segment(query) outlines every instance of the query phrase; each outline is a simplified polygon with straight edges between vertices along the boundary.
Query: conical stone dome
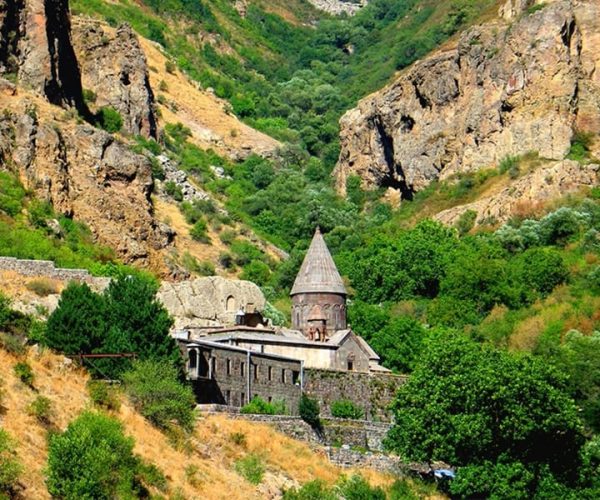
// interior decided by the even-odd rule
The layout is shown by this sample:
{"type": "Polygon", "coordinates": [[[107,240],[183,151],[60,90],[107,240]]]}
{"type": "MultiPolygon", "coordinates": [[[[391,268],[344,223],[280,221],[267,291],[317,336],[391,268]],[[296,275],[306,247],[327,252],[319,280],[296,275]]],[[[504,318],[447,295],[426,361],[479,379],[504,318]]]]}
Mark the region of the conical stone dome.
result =
{"type": "Polygon", "coordinates": [[[319,228],[317,228],[309,248],[293,286],[290,295],[294,295],[308,293],[329,293],[347,295],[343,281],[339,273],[322,235],[319,228]]]}

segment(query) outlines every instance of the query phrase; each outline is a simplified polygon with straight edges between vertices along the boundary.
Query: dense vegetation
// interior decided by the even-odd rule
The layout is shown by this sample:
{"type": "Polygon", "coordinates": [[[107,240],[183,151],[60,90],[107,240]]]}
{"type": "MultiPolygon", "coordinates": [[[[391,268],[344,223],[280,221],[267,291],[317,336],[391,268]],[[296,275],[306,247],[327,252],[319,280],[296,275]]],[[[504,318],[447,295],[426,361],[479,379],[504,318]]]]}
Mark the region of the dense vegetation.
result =
{"type": "MultiPolygon", "coordinates": [[[[146,279],[132,276],[124,276],[112,281],[103,294],[98,294],[92,291],[87,284],[71,283],[62,293],[58,306],[48,319],[45,333],[41,340],[51,348],[71,355],[105,353],[103,354],[134,353],[140,360],[153,359],[177,365],[180,357],[175,341],[168,334],[173,322],[164,307],[154,298],[157,290],[156,284],[146,279]]],[[[90,366],[91,372],[105,378],[119,378],[129,367],[131,363],[130,359],[108,359],[94,359],[90,366]]]]}
{"type": "Polygon", "coordinates": [[[147,465],[133,453],[134,439],[124,436],[123,427],[119,421],[100,413],[84,412],[68,426],[64,432],[50,436],[48,454],[48,475],[47,484],[49,493],[54,497],[68,499],[99,498],[149,498],[147,486],[166,483],[165,478],[156,467],[147,465]]]}

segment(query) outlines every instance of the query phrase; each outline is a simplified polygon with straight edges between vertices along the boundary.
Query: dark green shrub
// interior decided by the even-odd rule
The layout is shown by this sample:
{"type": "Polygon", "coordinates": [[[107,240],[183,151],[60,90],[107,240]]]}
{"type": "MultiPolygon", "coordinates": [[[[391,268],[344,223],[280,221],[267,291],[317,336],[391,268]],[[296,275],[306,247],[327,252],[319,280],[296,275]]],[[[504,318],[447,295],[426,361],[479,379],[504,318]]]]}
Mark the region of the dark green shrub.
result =
{"type": "Polygon", "coordinates": [[[49,424],[51,420],[52,414],[52,404],[49,398],[39,395],[27,406],[27,413],[31,416],[35,417],[39,422],[45,425],[49,424]]]}
{"type": "Polygon", "coordinates": [[[118,391],[116,388],[103,381],[97,380],[89,380],[87,384],[87,388],[89,396],[93,404],[110,410],[117,411],[120,407],[120,401],[118,391]]]}
{"type": "Polygon", "coordinates": [[[7,494],[6,498],[11,498],[18,486],[20,477],[24,471],[24,469],[16,454],[14,441],[6,431],[0,428],[0,498],[7,494]]]}
{"type": "Polygon", "coordinates": [[[246,414],[264,414],[269,415],[286,414],[286,410],[285,405],[283,401],[275,401],[271,403],[264,401],[261,397],[255,396],[252,400],[241,408],[241,413],[246,414]]]}
{"type": "Polygon", "coordinates": [[[32,370],[30,365],[26,362],[18,362],[14,367],[14,372],[17,377],[25,384],[31,387],[33,387],[34,378],[34,374],[32,370]]]}
{"type": "Polygon", "coordinates": [[[128,498],[137,497],[138,483],[136,476],[138,461],[133,453],[134,439],[125,436],[120,422],[107,416],[91,412],[85,412],[67,426],[63,433],[51,435],[49,440],[47,482],[48,491],[53,497],[69,499],[84,498],[128,498]]]}
{"type": "Polygon", "coordinates": [[[193,240],[198,241],[204,243],[210,243],[210,239],[207,233],[208,229],[206,221],[203,219],[201,219],[196,221],[190,230],[190,235],[193,240]]]}
{"type": "Polygon", "coordinates": [[[251,483],[256,485],[260,484],[264,476],[265,470],[265,466],[262,457],[256,454],[249,454],[242,458],[236,461],[234,465],[235,471],[251,483]]]}
{"type": "Polygon", "coordinates": [[[571,142],[571,147],[567,156],[568,159],[574,160],[580,162],[584,162],[590,158],[590,151],[593,141],[593,134],[588,132],[577,131],[574,135],[571,142]]]}
{"type": "Polygon", "coordinates": [[[477,212],[473,210],[467,210],[462,213],[456,222],[455,226],[458,231],[460,236],[464,236],[474,227],[477,217],[477,212]]]}
{"type": "Polygon", "coordinates": [[[341,497],[345,500],[386,500],[386,495],[384,491],[381,487],[373,487],[360,475],[356,474],[348,478],[343,478],[338,482],[337,487],[341,497]]]}
{"type": "Polygon", "coordinates": [[[319,430],[323,427],[320,419],[320,410],[319,405],[317,400],[309,397],[303,393],[300,400],[299,407],[299,413],[300,417],[312,427],[319,430]]]}
{"type": "Polygon", "coordinates": [[[236,266],[235,265],[233,256],[230,253],[226,252],[222,252],[221,254],[220,252],[218,259],[219,263],[223,268],[227,269],[231,269],[236,266]]]}
{"type": "Polygon", "coordinates": [[[168,59],[165,63],[165,68],[166,72],[170,74],[174,74],[176,71],[176,67],[175,63],[169,60],[168,59]]]}
{"type": "Polygon", "coordinates": [[[332,402],[330,410],[333,417],[341,418],[354,419],[361,419],[364,417],[364,413],[363,409],[358,406],[350,400],[342,399],[332,402]]]}
{"type": "Polygon", "coordinates": [[[191,430],[195,420],[195,415],[194,411],[195,399],[193,392],[190,387],[179,382],[179,374],[177,369],[168,363],[150,360],[135,362],[132,370],[124,374],[123,378],[126,391],[134,404],[141,414],[159,428],[168,429],[173,420],[186,430],[191,430]]]}
{"type": "Polygon", "coordinates": [[[173,181],[166,181],[163,186],[166,194],[171,197],[176,201],[183,201],[183,193],[182,188],[173,181]]]}
{"type": "Polygon", "coordinates": [[[113,108],[108,106],[100,108],[96,116],[96,120],[99,126],[106,131],[110,133],[115,133],[120,131],[123,125],[123,120],[119,112],[113,108]]]}
{"type": "Polygon", "coordinates": [[[229,439],[229,440],[235,444],[244,448],[245,448],[247,444],[247,440],[246,435],[242,432],[235,432],[230,434],[229,439]]]}

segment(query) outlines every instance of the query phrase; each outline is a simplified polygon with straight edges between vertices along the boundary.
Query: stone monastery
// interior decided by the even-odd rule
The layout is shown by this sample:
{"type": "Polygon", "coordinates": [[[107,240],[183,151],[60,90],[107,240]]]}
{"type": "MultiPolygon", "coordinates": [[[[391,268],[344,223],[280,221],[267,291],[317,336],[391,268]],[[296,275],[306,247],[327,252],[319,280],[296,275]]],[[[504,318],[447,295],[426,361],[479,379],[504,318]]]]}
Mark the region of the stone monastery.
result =
{"type": "Polygon", "coordinates": [[[300,397],[303,392],[319,401],[323,414],[328,415],[330,403],[341,399],[350,400],[362,408],[367,419],[387,420],[387,407],[403,377],[396,376],[379,364],[380,358],[364,339],[353,333],[347,324],[346,309],[347,291],[319,229],[317,229],[291,291],[292,305],[292,329],[269,327],[254,304],[242,303],[233,295],[219,297],[229,315],[220,325],[178,329],[174,334],[179,342],[186,361],[188,377],[193,382],[199,403],[210,403],[241,407],[257,396],[266,401],[283,401],[290,414],[297,414],[300,397]]]}

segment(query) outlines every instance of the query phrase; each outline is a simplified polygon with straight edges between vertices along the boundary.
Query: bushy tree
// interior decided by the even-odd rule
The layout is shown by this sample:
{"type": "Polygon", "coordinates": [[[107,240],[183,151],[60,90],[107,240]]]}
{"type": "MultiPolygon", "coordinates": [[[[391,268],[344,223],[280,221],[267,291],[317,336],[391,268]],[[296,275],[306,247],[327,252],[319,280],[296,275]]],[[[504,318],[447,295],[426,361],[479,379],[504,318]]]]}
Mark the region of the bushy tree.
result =
{"type": "Polygon", "coordinates": [[[299,407],[299,414],[302,419],[315,429],[319,430],[323,427],[320,419],[320,410],[319,406],[318,401],[310,397],[303,393],[300,400],[299,407]]]}
{"type": "Polygon", "coordinates": [[[147,360],[134,362],[132,370],[124,374],[123,378],[127,393],[140,413],[158,427],[168,429],[173,420],[186,430],[191,430],[195,419],[194,411],[195,399],[192,389],[179,381],[177,368],[165,361],[147,360]]]}
{"type": "MultiPolygon", "coordinates": [[[[169,336],[172,320],[165,308],[156,298],[156,284],[149,279],[139,276],[121,276],[112,280],[109,286],[102,295],[94,293],[86,284],[71,284],[63,291],[57,308],[49,317],[44,341],[52,348],[68,354],[117,353],[135,353],[141,359],[161,359],[169,363],[180,363],[180,355],[175,340],[169,336]]],[[[122,358],[116,359],[108,358],[95,360],[90,366],[91,370],[104,377],[117,378],[130,366],[130,361],[122,358]]]]}
{"type": "Polygon", "coordinates": [[[49,442],[47,484],[49,493],[54,497],[69,499],[107,499],[119,497],[137,497],[139,486],[136,481],[135,474],[138,462],[133,453],[133,439],[124,436],[122,425],[116,420],[98,413],[85,412],[72,422],[63,433],[51,435],[49,442]]]}
{"type": "Polygon", "coordinates": [[[11,499],[14,491],[18,485],[19,479],[23,472],[23,467],[16,454],[14,441],[5,430],[0,429],[0,497],[4,497],[4,495],[11,495],[6,497],[11,499]]]}
{"type": "Polygon", "coordinates": [[[63,352],[67,354],[90,353],[99,348],[103,343],[106,330],[105,305],[102,297],[91,290],[88,285],[72,282],[63,290],[57,307],[48,319],[45,337],[45,341],[49,347],[63,352]]]}
{"type": "MultiPolygon", "coordinates": [[[[387,440],[387,446],[409,459],[424,461],[440,460],[465,468],[465,477],[472,477],[477,474],[472,467],[478,467],[482,478],[490,467],[509,484],[513,481],[532,495],[548,474],[567,487],[575,484],[583,439],[576,407],[567,392],[564,378],[540,360],[527,356],[517,356],[477,344],[461,335],[447,333],[432,338],[424,352],[423,361],[400,390],[394,404],[395,424],[387,440]]],[[[491,482],[478,481],[473,489],[487,487],[486,491],[456,491],[461,495],[478,494],[491,495],[491,482]]],[[[461,468],[457,484],[468,486],[469,480],[461,481],[461,468]]]]}
{"type": "Polygon", "coordinates": [[[417,321],[408,317],[398,317],[390,320],[388,324],[371,338],[371,345],[382,358],[383,365],[388,368],[401,373],[410,373],[419,359],[421,354],[423,343],[426,337],[427,333],[426,329],[417,321]]]}

